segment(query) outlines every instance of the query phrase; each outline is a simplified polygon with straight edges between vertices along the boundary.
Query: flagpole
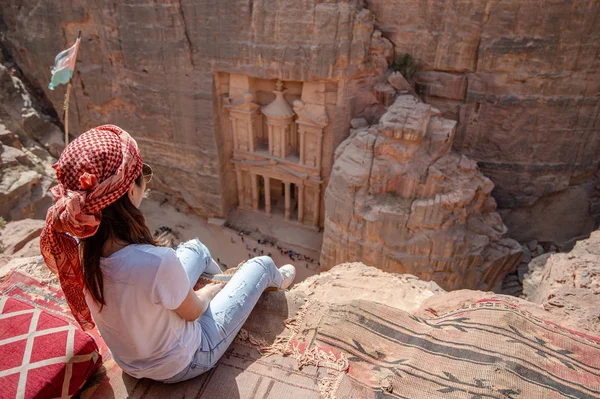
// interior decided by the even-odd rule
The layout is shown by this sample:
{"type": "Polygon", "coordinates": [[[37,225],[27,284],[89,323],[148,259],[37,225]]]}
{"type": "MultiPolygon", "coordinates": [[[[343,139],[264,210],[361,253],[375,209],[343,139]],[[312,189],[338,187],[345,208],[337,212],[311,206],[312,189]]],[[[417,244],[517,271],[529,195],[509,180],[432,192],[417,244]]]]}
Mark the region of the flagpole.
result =
{"type": "MultiPolygon", "coordinates": [[[[71,77],[69,80],[67,87],[64,104],[64,115],[65,137],[65,149],[69,143],[69,136],[68,121],[69,115],[68,111],[70,98],[70,93],[72,85],[72,81],[75,74],[76,63],[78,52],[78,48],[80,41],[78,41],[78,45],[75,52],[75,60],[73,66],[73,72],[71,77]]],[[[81,30],[79,30],[77,40],[81,39],[81,30]]]]}

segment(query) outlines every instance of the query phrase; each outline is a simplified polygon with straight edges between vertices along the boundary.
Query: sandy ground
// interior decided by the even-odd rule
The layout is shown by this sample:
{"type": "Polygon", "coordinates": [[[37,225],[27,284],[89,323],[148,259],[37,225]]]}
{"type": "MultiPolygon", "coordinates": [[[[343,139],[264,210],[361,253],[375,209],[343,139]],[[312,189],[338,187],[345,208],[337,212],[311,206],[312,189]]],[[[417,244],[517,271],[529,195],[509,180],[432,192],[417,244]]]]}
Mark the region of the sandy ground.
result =
{"type": "Polygon", "coordinates": [[[266,256],[270,253],[278,267],[288,263],[295,264],[297,271],[296,283],[319,272],[318,258],[314,251],[297,247],[291,248],[287,245],[285,249],[291,249],[296,253],[307,256],[315,261],[296,260],[292,261],[288,256],[281,254],[277,247],[258,243],[256,239],[246,235],[240,236],[237,231],[221,226],[209,224],[208,220],[197,215],[180,212],[168,203],[162,204],[158,201],[150,198],[142,203],[141,208],[146,218],[146,222],[152,232],[160,226],[165,226],[171,228],[177,236],[179,241],[185,241],[196,237],[208,247],[213,258],[229,268],[237,265],[251,256],[260,256],[261,249],[266,256]],[[256,252],[252,251],[256,247],[256,252]]]}

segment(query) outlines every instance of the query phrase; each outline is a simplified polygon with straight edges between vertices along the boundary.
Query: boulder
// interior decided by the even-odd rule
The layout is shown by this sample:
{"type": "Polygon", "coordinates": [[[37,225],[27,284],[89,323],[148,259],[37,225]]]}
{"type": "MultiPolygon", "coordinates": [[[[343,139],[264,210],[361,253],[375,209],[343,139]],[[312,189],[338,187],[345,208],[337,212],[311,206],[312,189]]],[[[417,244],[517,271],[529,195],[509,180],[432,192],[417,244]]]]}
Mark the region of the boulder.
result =
{"type": "Polygon", "coordinates": [[[545,264],[548,259],[552,254],[548,253],[534,258],[528,263],[526,271],[523,278],[523,298],[528,299],[532,298],[536,295],[537,289],[541,281],[541,278],[545,264]]]}
{"type": "Polygon", "coordinates": [[[15,221],[7,223],[5,228],[0,231],[0,248],[3,248],[3,253],[6,255],[32,256],[39,255],[39,237],[45,224],[45,220],[26,219],[15,221]],[[34,246],[29,245],[33,242],[34,246]]]}
{"type": "Polygon", "coordinates": [[[0,214],[8,221],[29,218],[44,219],[48,208],[52,205],[53,199],[49,191],[50,187],[54,184],[55,180],[50,178],[35,170],[29,170],[21,168],[13,168],[0,173],[0,214]]]}
{"type": "Polygon", "coordinates": [[[31,166],[31,162],[25,153],[20,149],[13,147],[4,145],[0,143],[0,167],[5,170],[11,167],[22,165],[31,166]]]}
{"type": "Polygon", "coordinates": [[[533,259],[529,264],[529,270],[523,282],[524,297],[533,302],[542,306],[545,310],[558,318],[563,317],[569,319],[570,326],[579,330],[597,333],[600,331],[600,231],[594,231],[588,239],[578,241],[573,249],[568,253],[548,253],[533,259]]]}
{"type": "Polygon", "coordinates": [[[399,92],[412,92],[412,87],[408,81],[404,77],[400,72],[392,72],[387,79],[388,82],[393,88],[399,92]]]}

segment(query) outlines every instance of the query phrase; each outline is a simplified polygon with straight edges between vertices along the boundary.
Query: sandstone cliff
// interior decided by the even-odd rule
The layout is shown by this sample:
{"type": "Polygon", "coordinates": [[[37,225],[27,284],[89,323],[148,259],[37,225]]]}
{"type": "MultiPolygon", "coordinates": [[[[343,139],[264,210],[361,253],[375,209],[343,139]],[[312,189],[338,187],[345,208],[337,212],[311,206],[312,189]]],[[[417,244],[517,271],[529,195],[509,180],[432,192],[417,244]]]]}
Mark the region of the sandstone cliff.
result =
{"type": "Polygon", "coordinates": [[[221,123],[214,75],[222,72],[261,78],[303,81],[327,80],[338,84],[335,113],[329,115],[335,130],[333,144],[337,146],[352,117],[362,111],[348,88],[360,88],[362,76],[378,72],[363,72],[379,62],[373,60],[369,48],[374,41],[391,40],[397,54],[408,53],[423,66],[415,78],[417,91],[446,117],[458,120],[454,149],[480,163],[481,171],[497,185],[494,192],[512,236],[519,239],[564,242],[592,231],[600,213],[595,174],[600,159],[598,50],[600,30],[596,29],[600,8],[599,1],[551,2],[540,0],[474,1],[427,0],[309,1],[196,2],[184,1],[159,4],[145,0],[133,3],[81,0],[66,3],[59,1],[7,0],[0,3],[2,43],[36,89],[47,96],[58,112],[62,107],[64,88],[48,92],[49,68],[56,54],[71,42],[80,28],[84,36],[73,91],[70,119],[72,132],[81,132],[90,127],[109,121],[123,126],[137,136],[145,158],[157,167],[155,187],[187,203],[203,216],[224,215],[235,202],[235,184],[231,184],[223,138],[218,134],[221,123]],[[383,37],[372,38],[375,27],[383,32],[383,37]],[[551,212],[552,225],[544,217],[551,212]]]}
{"type": "Polygon", "coordinates": [[[439,108],[444,116],[458,121],[454,146],[457,151],[478,162],[482,173],[495,183],[494,195],[510,235],[521,241],[532,240],[561,243],[591,232],[600,223],[599,178],[594,175],[600,160],[600,70],[598,62],[600,1],[549,2],[541,0],[461,0],[367,0],[367,7],[376,15],[376,25],[393,44],[397,54],[408,53],[423,66],[415,77],[417,91],[425,101],[439,108]]]}
{"type": "MultiPolygon", "coordinates": [[[[49,92],[50,67],[57,53],[71,44],[80,29],[83,37],[71,99],[70,131],[76,134],[108,121],[123,127],[137,139],[144,158],[153,165],[156,173],[153,188],[183,202],[204,217],[225,216],[238,199],[224,136],[220,135],[220,126],[229,121],[221,119],[215,75],[221,72],[246,75],[256,78],[298,81],[342,80],[376,64],[369,53],[374,26],[372,14],[362,6],[363,1],[303,2],[290,1],[283,3],[264,0],[245,2],[193,2],[187,1],[160,3],[145,0],[132,3],[80,0],[70,2],[50,1],[8,0],[0,3],[2,43],[33,84],[50,99],[56,110],[62,109],[64,86],[49,92]]],[[[339,132],[347,132],[349,106],[341,84],[338,100],[328,118],[335,120],[339,132]]]]}
{"type": "Polygon", "coordinates": [[[63,133],[50,117],[44,113],[44,108],[37,97],[26,86],[18,70],[0,57],[0,216],[7,221],[29,218],[45,219],[47,209],[52,203],[52,198],[48,190],[56,182],[54,170],[50,167],[64,147],[63,133]]]}
{"type": "Polygon", "coordinates": [[[490,290],[496,287],[505,275],[516,267],[521,257],[520,247],[515,241],[505,238],[506,228],[495,211],[496,203],[490,195],[494,184],[480,173],[475,162],[451,151],[455,130],[455,122],[441,117],[440,111],[410,95],[400,95],[382,117],[379,124],[352,130],[349,138],[338,147],[330,182],[325,195],[326,211],[321,263],[325,270],[346,261],[359,261],[392,272],[413,274],[424,280],[433,280],[448,290],[467,288],[490,290]]]}

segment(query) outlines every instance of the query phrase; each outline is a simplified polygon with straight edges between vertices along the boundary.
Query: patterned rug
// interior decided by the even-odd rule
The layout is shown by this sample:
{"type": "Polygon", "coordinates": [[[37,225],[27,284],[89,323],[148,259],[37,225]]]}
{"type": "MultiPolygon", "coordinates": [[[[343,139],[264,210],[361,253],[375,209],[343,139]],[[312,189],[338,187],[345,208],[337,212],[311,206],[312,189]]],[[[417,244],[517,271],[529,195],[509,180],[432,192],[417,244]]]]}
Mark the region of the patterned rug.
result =
{"type": "Polygon", "coordinates": [[[600,398],[600,340],[571,331],[539,319],[507,303],[493,300],[485,300],[431,319],[421,319],[399,310],[371,302],[358,301],[345,305],[324,305],[316,303],[309,306],[299,335],[290,341],[290,347],[315,346],[332,351],[349,360],[348,372],[341,375],[332,388],[332,398],[468,398],[472,399],[495,398],[600,398]]]}
{"type": "MultiPolygon", "coordinates": [[[[0,294],[9,296],[37,307],[68,321],[72,324],[76,324],[75,320],[71,314],[63,292],[61,290],[57,279],[49,272],[45,275],[48,278],[40,278],[39,273],[33,274],[31,270],[38,270],[43,262],[41,256],[38,261],[30,264],[25,264],[12,271],[4,280],[0,282],[0,294]]],[[[93,337],[99,348],[102,358],[106,360],[111,357],[105,342],[101,339],[97,327],[86,333],[93,337]]]]}
{"type": "Polygon", "coordinates": [[[175,398],[316,398],[398,398],[409,399],[438,398],[501,399],[560,398],[600,398],[600,340],[543,321],[507,303],[493,300],[485,300],[431,319],[423,319],[384,305],[363,301],[340,305],[330,305],[310,301],[294,318],[287,320],[291,332],[270,342],[261,337],[259,333],[242,330],[236,341],[213,370],[193,380],[173,385],[166,385],[147,380],[138,380],[122,375],[104,381],[103,388],[84,398],[102,398],[108,395],[118,398],[132,397],[150,399],[166,397],[175,398]]]}
{"type": "MultiPolygon", "coordinates": [[[[425,319],[374,302],[358,301],[340,305],[307,302],[300,310],[290,293],[272,292],[264,295],[234,344],[211,371],[190,381],[172,385],[126,376],[112,360],[105,361],[104,367],[89,380],[80,398],[212,398],[292,398],[296,399],[341,398],[466,398],[470,399],[501,398],[523,399],[536,398],[600,398],[600,340],[544,321],[508,303],[490,299],[434,317],[425,319]]],[[[14,293],[55,311],[64,312],[61,292],[48,293],[48,288],[19,276],[10,283],[14,293]]]]}
{"type": "Polygon", "coordinates": [[[61,291],[49,285],[17,271],[14,271],[0,283],[0,397],[13,398],[68,398],[75,394],[102,363],[101,353],[97,344],[98,338],[82,331],[65,308],[66,304],[61,291]]]}

